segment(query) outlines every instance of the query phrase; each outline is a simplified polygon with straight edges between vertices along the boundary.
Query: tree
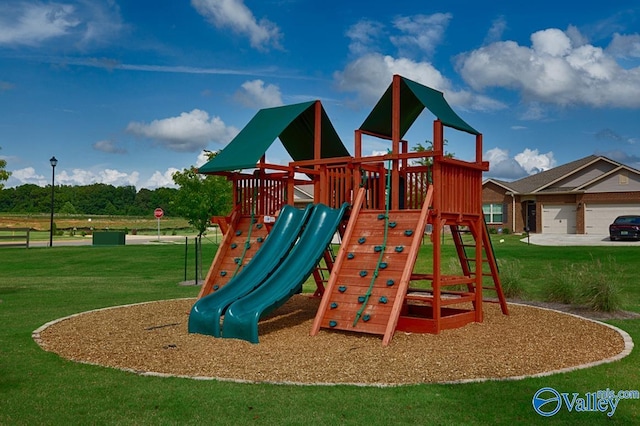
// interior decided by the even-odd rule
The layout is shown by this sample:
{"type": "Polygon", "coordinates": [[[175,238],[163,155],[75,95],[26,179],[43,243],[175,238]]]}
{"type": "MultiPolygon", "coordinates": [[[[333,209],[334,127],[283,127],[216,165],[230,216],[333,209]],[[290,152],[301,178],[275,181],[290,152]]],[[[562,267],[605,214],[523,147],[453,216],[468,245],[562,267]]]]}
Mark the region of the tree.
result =
{"type": "MultiPolygon", "coordinates": [[[[232,205],[232,184],[222,176],[200,175],[194,166],[181,172],[175,172],[172,177],[175,184],[179,186],[171,204],[175,214],[187,219],[190,224],[195,227],[198,232],[196,240],[197,253],[202,254],[201,245],[201,238],[210,224],[210,217],[217,215],[229,215],[232,205]]],[[[201,259],[196,255],[196,269],[202,276],[201,259]]],[[[210,157],[216,156],[213,152],[210,157]]]]}
{"type": "Polygon", "coordinates": [[[6,171],[6,164],[7,166],[6,160],[0,158],[0,190],[4,189],[4,185],[5,184],[1,183],[7,181],[11,174],[11,172],[6,171]]]}

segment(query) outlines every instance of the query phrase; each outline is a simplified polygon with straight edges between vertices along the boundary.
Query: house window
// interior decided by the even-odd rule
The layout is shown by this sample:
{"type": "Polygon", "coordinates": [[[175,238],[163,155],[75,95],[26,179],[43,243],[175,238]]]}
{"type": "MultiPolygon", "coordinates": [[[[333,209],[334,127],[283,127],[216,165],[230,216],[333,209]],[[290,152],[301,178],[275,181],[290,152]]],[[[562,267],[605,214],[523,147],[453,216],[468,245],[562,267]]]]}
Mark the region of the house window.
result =
{"type": "Polygon", "coordinates": [[[494,223],[503,223],[503,204],[483,204],[483,211],[485,222],[489,224],[494,223]]]}
{"type": "Polygon", "coordinates": [[[628,185],[629,183],[629,177],[623,174],[619,174],[621,175],[618,175],[618,184],[621,185],[628,185]]]}

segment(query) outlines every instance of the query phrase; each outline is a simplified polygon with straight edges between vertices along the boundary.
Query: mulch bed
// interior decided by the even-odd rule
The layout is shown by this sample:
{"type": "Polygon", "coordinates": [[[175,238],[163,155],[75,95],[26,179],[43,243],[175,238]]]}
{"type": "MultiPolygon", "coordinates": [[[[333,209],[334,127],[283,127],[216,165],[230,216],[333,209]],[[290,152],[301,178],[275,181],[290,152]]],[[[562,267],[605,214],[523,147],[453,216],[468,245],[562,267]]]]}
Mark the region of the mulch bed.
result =
{"type": "Polygon", "coordinates": [[[314,337],[308,336],[319,301],[297,294],[271,317],[260,322],[260,344],[187,333],[188,313],[195,299],[168,300],[88,312],[52,323],[34,332],[34,338],[42,348],[71,360],[140,372],[254,382],[321,384],[393,385],[510,378],[541,374],[624,356],[630,345],[619,331],[606,325],[572,315],[531,306],[510,304],[510,315],[504,316],[495,304],[486,303],[484,323],[474,323],[455,330],[446,330],[438,335],[397,332],[389,346],[382,347],[381,337],[324,330],[314,337]]]}

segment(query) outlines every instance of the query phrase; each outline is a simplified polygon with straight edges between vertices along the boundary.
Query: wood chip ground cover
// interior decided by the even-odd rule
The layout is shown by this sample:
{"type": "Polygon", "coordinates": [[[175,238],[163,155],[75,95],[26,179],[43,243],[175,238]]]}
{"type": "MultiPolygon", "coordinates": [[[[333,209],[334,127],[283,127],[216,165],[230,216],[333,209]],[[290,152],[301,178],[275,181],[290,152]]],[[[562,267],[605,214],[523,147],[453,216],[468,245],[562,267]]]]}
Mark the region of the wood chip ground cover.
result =
{"type": "Polygon", "coordinates": [[[272,316],[260,322],[260,344],[255,344],[233,339],[223,339],[187,333],[188,313],[195,299],[169,300],[83,313],[49,325],[34,336],[43,349],[56,353],[67,359],[134,371],[257,382],[330,384],[339,383],[391,385],[442,382],[489,378],[504,378],[542,373],[589,363],[612,357],[624,351],[625,341],[617,331],[602,324],[562,313],[528,306],[510,305],[510,315],[504,316],[495,304],[485,304],[485,319],[483,323],[473,323],[459,329],[445,331],[438,335],[397,332],[389,346],[383,348],[380,337],[323,330],[315,337],[308,336],[319,301],[304,295],[296,295],[272,316]]]}

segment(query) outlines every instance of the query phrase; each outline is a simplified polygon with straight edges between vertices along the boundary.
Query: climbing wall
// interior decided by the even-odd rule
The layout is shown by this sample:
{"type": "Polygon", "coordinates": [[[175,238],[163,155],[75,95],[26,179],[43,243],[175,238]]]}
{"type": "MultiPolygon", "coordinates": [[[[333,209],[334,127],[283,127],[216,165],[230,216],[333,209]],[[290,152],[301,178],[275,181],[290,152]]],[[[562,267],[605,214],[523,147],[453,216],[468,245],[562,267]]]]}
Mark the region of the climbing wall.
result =
{"type": "Polygon", "coordinates": [[[267,236],[269,224],[265,224],[262,217],[256,217],[237,215],[232,219],[230,225],[224,236],[200,291],[198,298],[204,297],[212,292],[217,290],[227,284],[232,277],[239,273],[243,266],[249,262],[267,236]]]}
{"type": "Polygon", "coordinates": [[[393,332],[408,284],[409,277],[415,263],[418,247],[424,231],[424,212],[417,210],[401,210],[388,212],[377,210],[365,210],[351,217],[347,232],[330,280],[314,324],[313,335],[319,327],[340,330],[386,335],[393,332]]]}

